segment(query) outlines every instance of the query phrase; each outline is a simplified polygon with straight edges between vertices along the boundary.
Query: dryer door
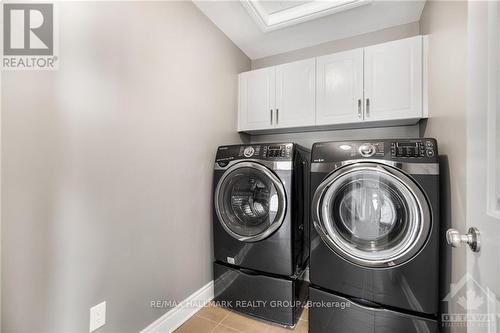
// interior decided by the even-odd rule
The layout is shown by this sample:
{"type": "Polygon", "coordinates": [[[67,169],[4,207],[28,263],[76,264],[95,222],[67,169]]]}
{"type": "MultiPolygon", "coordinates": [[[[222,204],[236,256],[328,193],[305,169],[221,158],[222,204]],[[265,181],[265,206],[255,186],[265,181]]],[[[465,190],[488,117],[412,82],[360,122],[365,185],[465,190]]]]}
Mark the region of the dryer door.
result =
{"type": "Polygon", "coordinates": [[[286,198],[283,184],[271,170],[260,164],[253,162],[240,162],[229,168],[221,178],[216,188],[214,200],[216,213],[221,224],[228,234],[241,241],[254,242],[266,238],[279,228],[283,222],[286,210],[286,198]]]}
{"type": "Polygon", "coordinates": [[[426,197],[418,185],[408,176],[395,167],[375,163],[358,163],[345,166],[330,174],[320,185],[314,195],[312,204],[314,225],[324,242],[334,251],[346,260],[361,266],[373,268],[391,267],[405,263],[416,255],[427,241],[431,228],[431,219],[430,208],[426,197]]]}

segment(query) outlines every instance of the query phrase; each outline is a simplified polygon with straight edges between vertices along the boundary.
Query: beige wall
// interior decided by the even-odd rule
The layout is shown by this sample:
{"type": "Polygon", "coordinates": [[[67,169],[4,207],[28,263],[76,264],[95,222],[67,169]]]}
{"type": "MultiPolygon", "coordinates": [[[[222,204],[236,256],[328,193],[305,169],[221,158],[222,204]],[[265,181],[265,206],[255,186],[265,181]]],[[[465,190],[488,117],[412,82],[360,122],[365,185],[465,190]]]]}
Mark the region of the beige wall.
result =
{"type": "Polygon", "coordinates": [[[419,34],[419,23],[415,22],[369,33],[344,39],[329,42],[310,47],[284,53],[263,58],[252,60],[252,69],[256,69],[275,65],[290,62],[338,52],[367,46],[386,42],[409,37],[415,36],[419,34]]]}
{"type": "MultiPolygon", "coordinates": [[[[467,2],[441,1],[428,1],[424,8],[420,23],[421,33],[429,35],[429,109],[430,117],[427,123],[422,124],[421,129],[425,136],[435,137],[438,141],[440,153],[443,157],[442,172],[442,234],[451,226],[465,232],[465,200],[466,174],[465,170],[466,154],[466,138],[465,134],[466,124],[466,92],[467,14],[467,2]]],[[[450,282],[458,282],[465,272],[466,256],[465,247],[451,251],[449,247],[443,246],[443,289],[446,293],[450,282]]],[[[443,302],[444,310],[453,313],[460,313],[462,309],[454,304],[449,309],[443,302]]],[[[456,327],[453,331],[461,331],[456,327]]]]}
{"type": "Polygon", "coordinates": [[[237,73],[250,69],[250,60],[190,2],[60,2],[60,71],[6,72],[2,74],[2,312],[2,332],[89,332],[89,307],[107,300],[107,324],[98,332],[138,332],[167,311],[149,308],[152,300],[181,300],[211,280],[211,190],[214,153],[218,145],[241,142],[236,132],[237,73]]]}

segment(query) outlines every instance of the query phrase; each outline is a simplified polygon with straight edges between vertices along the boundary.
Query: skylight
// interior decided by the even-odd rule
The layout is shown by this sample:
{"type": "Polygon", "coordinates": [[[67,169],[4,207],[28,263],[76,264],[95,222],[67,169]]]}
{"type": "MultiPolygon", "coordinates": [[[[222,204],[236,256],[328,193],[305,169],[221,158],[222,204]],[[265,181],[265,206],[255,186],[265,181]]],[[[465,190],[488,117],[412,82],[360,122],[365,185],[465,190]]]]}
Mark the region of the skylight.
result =
{"type": "Polygon", "coordinates": [[[243,5],[260,28],[265,32],[282,28],[346,10],[368,4],[372,0],[349,0],[327,1],[276,1],[254,0],[240,0],[243,5]]]}

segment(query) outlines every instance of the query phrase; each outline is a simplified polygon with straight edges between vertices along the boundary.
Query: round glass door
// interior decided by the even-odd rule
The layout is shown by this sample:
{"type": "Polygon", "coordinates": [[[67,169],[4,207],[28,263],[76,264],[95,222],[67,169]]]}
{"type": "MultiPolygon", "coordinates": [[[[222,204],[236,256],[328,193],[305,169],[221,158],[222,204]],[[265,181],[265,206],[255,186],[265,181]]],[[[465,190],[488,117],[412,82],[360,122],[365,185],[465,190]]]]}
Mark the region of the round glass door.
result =
{"type": "Polygon", "coordinates": [[[242,241],[257,241],[266,238],[281,226],[286,208],[285,192],[283,185],[276,175],[264,166],[253,162],[240,162],[229,168],[220,179],[215,192],[215,208],[220,222],[226,231],[235,238],[242,241]]]}
{"type": "Polygon", "coordinates": [[[363,266],[374,267],[391,267],[408,261],[421,249],[429,234],[431,219],[429,207],[424,194],[414,181],[396,168],[375,163],[357,163],[340,169],[328,176],[318,188],[313,198],[314,225],[321,237],[331,249],[350,262],[363,266]]]}

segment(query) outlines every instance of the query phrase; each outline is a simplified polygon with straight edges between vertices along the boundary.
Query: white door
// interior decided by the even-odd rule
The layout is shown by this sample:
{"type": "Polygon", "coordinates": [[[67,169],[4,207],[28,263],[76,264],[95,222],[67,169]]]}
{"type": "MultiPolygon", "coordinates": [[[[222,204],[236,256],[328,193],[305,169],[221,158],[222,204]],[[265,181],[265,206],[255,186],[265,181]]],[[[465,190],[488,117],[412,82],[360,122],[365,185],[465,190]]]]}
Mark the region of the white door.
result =
{"type": "Polygon", "coordinates": [[[311,126],[315,124],[315,59],[309,59],[276,66],[276,103],[275,122],[277,128],[311,126]]]}
{"type": "Polygon", "coordinates": [[[316,59],[317,72],[316,109],[316,125],[322,125],[348,123],[363,121],[363,49],[354,50],[320,57],[316,59]]]}
{"type": "Polygon", "coordinates": [[[422,118],[422,36],[409,38],[364,48],[365,120],[370,121],[389,120],[409,118],[422,118]]]}
{"type": "Polygon", "coordinates": [[[500,312],[498,297],[500,293],[500,138],[499,84],[500,76],[499,27],[499,7],[497,2],[472,2],[468,3],[468,46],[469,52],[468,69],[467,142],[467,227],[477,227],[481,234],[482,248],[478,254],[468,250],[467,263],[467,271],[473,279],[468,279],[468,290],[473,290],[475,294],[467,293],[468,314],[477,315],[488,314],[490,319],[484,327],[479,327],[478,323],[471,322],[469,332],[500,332],[498,316],[500,312]]]}
{"type": "MultiPolygon", "coordinates": [[[[457,302],[468,316],[449,316],[443,319],[451,322],[448,326],[459,325],[467,320],[467,331],[491,333],[500,331],[500,306],[499,302],[500,286],[500,118],[499,90],[500,86],[499,17],[499,7],[497,2],[470,1],[468,5],[468,63],[467,106],[467,186],[466,191],[467,228],[474,227],[480,232],[480,251],[475,253],[467,247],[467,274],[459,281],[453,281],[454,285],[451,289],[449,301],[457,302]]],[[[460,230],[465,235],[468,230],[460,230]]]]}
{"type": "Polygon", "coordinates": [[[275,67],[271,67],[243,73],[239,74],[239,92],[238,131],[265,129],[273,128],[275,123],[273,114],[275,106],[275,67]]]}

